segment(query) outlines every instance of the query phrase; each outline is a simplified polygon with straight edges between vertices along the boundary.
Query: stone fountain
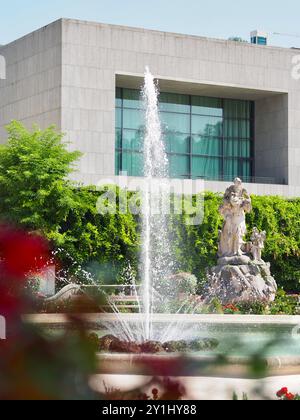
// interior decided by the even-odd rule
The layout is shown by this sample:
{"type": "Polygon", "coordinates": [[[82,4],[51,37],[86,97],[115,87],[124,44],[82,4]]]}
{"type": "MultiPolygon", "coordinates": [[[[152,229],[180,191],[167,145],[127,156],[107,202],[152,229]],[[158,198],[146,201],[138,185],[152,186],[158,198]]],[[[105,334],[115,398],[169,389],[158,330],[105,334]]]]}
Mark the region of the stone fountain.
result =
{"type": "Polygon", "coordinates": [[[222,204],[219,210],[224,220],[223,228],[219,233],[219,245],[217,266],[213,267],[208,274],[209,280],[206,293],[206,300],[208,301],[214,298],[218,298],[223,305],[232,304],[261,302],[267,304],[275,300],[277,289],[277,284],[270,271],[270,264],[262,260],[262,253],[266,238],[266,232],[261,232],[255,227],[251,236],[251,242],[245,242],[244,239],[247,232],[246,221],[246,214],[252,212],[252,204],[250,195],[244,187],[240,179],[236,178],[233,185],[228,188],[225,193],[222,204]]]}

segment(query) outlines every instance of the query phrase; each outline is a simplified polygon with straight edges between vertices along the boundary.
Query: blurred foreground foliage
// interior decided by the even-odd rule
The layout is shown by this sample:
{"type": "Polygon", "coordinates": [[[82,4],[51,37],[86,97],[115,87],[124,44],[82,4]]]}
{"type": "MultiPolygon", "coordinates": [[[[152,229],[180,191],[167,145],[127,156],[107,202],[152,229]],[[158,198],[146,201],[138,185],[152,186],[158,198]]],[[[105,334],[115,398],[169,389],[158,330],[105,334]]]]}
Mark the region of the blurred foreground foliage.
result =
{"type": "MultiPolygon", "coordinates": [[[[74,269],[74,273],[78,273],[78,266],[86,268],[97,281],[108,283],[123,282],[120,273],[129,261],[135,272],[138,272],[138,252],[140,248],[140,220],[138,216],[120,211],[124,201],[131,193],[109,186],[100,188],[79,186],[66,179],[75,168],[75,163],[81,154],[77,152],[70,152],[61,134],[50,128],[43,131],[36,128],[31,131],[26,130],[23,125],[17,122],[13,122],[8,126],[9,142],[0,148],[0,216],[2,220],[12,222],[32,231],[40,231],[52,244],[55,251],[63,265],[74,269]],[[99,214],[97,207],[98,198],[104,193],[117,197],[115,214],[99,214]]],[[[254,226],[267,232],[266,248],[263,255],[264,259],[271,263],[272,272],[279,285],[287,291],[300,292],[300,199],[286,199],[278,197],[265,197],[253,196],[253,212],[247,216],[247,222],[249,235],[254,226]]],[[[205,281],[207,268],[216,264],[218,233],[222,226],[222,219],[217,211],[223,195],[206,192],[204,196],[204,214],[203,223],[196,225],[185,223],[191,219],[187,214],[173,216],[171,229],[175,255],[178,262],[178,270],[193,273],[199,280],[199,292],[205,281]]]]}
{"type": "MultiPolygon", "coordinates": [[[[46,266],[51,257],[48,244],[42,236],[14,228],[8,225],[0,225],[0,312],[1,316],[0,345],[0,400],[164,400],[178,400],[189,397],[184,384],[174,377],[195,375],[207,377],[218,372],[218,378],[225,368],[232,369],[230,354],[221,353],[212,358],[196,359],[182,356],[167,358],[155,358],[151,355],[138,364],[140,374],[148,378],[147,382],[139,388],[125,392],[118,389],[103,388],[102,379],[97,375],[103,371],[107,373],[107,366],[101,364],[106,362],[98,357],[98,338],[88,330],[86,319],[74,314],[65,315],[65,325],[49,331],[49,324],[39,325],[32,322],[32,318],[24,318],[23,313],[31,313],[33,303],[32,296],[28,295],[26,286],[28,275],[37,272],[46,266]],[[4,318],[6,328],[2,328],[4,318]],[[6,339],[2,338],[5,331],[6,339]]],[[[243,366],[245,377],[262,378],[267,376],[269,367],[266,358],[275,345],[286,343],[286,335],[276,337],[251,353],[248,364],[243,366]]],[[[237,335],[230,343],[235,352],[242,344],[241,336],[237,335]]],[[[299,397],[284,391],[280,393],[280,398],[295,399],[299,397]]],[[[262,399],[265,393],[262,386],[255,391],[262,399]]]]}

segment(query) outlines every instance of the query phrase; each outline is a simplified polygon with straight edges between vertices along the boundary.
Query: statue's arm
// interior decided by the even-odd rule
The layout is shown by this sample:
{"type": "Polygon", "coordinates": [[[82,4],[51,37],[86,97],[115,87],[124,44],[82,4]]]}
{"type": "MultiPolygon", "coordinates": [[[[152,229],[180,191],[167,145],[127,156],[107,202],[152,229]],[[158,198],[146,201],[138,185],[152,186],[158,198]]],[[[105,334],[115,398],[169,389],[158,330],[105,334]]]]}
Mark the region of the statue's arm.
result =
{"type": "Polygon", "coordinates": [[[229,210],[229,206],[227,202],[224,202],[219,208],[219,212],[222,216],[226,217],[226,214],[227,216],[229,210]]]}
{"type": "Polygon", "coordinates": [[[243,208],[245,212],[250,213],[252,210],[252,201],[249,195],[249,198],[245,198],[245,200],[243,200],[242,207],[243,208]]]}

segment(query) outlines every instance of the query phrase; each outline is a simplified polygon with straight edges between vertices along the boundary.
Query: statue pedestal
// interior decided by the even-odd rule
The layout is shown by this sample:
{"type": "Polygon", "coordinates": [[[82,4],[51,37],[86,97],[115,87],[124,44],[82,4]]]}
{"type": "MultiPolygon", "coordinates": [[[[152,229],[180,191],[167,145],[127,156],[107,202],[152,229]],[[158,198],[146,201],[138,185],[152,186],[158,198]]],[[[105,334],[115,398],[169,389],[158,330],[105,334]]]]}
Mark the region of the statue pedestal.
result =
{"type": "Polygon", "coordinates": [[[233,265],[233,266],[240,265],[246,265],[250,264],[251,260],[251,259],[249,256],[245,255],[241,256],[225,257],[218,259],[218,266],[233,265]]]}
{"type": "Polygon", "coordinates": [[[208,284],[206,294],[206,301],[208,302],[215,298],[219,299],[222,305],[261,302],[267,304],[275,300],[277,289],[277,285],[275,280],[272,276],[270,270],[270,264],[263,261],[252,261],[250,257],[245,256],[239,257],[226,257],[218,260],[218,266],[212,268],[208,274],[208,284]]]}

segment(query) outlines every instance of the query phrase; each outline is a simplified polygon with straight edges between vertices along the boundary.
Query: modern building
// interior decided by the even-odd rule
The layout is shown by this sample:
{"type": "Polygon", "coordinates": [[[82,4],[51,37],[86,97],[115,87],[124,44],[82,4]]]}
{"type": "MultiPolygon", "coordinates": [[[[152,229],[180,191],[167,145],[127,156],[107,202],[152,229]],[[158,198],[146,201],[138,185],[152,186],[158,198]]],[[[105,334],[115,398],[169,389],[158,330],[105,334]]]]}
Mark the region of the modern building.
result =
{"type": "Polygon", "coordinates": [[[85,184],[96,184],[102,179],[111,179],[123,174],[133,177],[142,177],[142,158],[143,120],[139,90],[141,86],[145,67],[149,66],[159,83],[161,114],[170,162],[171,176],[177,179],[204,179],[206,190],[223,191],[233,177],[239,176],[248,183],[247,188],[256,194],[277,194],[287,196],[300,196],[300,78],[299,74],[300,51],[252,44],[81,21],[62,19],[0,48],[0,55],[4,56],[7,64],[6,80],[0,80],[0,134],[2,142],[6,140],[5,125],[15,118],[30,126],[36,122],[41,128],[54,124],[65,133],[72,149],[80,150],[83,154],[74,178],[85,184]]]}
{"type": "Polygon", "coordinates": [[[251,43],[254,44],[266,46],[268,43],[268,34],[264,32],[255,30],[257,31],[251,31],[251,43]]]}

